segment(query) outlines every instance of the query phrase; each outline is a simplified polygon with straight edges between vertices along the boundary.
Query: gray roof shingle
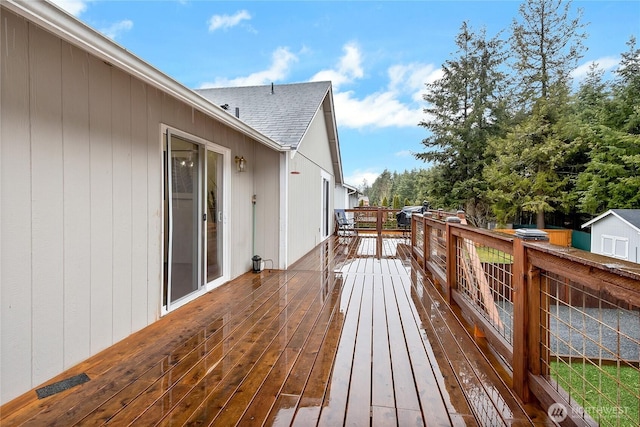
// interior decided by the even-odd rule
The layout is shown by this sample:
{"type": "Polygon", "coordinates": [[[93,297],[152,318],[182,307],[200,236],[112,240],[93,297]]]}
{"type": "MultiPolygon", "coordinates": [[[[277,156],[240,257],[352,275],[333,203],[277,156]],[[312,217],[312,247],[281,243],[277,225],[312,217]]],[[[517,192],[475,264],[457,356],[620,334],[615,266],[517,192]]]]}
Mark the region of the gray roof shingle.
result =
{"type": "Polygon", "coordinates": [[[217,88],[199,89],[195,91],[215,104],[225,107],[230,114],[235,115],[237,108],[239,119],[266,136],[286,147],[296,148],[307,130],[314,116],[320,107],[331,86],[331,81],[240,87],[217,88]]]}

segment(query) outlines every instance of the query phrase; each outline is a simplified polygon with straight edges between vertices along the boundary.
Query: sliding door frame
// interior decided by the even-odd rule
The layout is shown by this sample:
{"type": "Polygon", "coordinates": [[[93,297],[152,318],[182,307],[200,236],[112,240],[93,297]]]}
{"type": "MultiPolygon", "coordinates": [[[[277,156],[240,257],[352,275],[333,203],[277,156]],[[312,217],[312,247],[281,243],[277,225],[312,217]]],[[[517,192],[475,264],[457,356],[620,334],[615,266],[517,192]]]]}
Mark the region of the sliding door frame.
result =
{"type": "Polygon", "coordinates": [[[230,233],[229,216],[231,185],[231,150],[227,148],[167,125],[161,123],[161,151],[163,160],[162,171],[162,212],[163,224],[161,236],[162,248],[162,260],[167,262],[167,269],[162,268],[161,293],[161,315],[164,315],[193,300],[226,282],[230,279],[230,233]],[[198,160],[198,207],[200,220],[194,238],[198,240],[197,251],[198,269],[198,289],[175,301],[171,301],[171,279],[173,220],[171,205],[171,183],[169,141],[172,135],[197,145],[199,153],[198,160]],[[208,150],[223,156],[222,187],[222,209],[216,214],[216,221],[221,223],[222,253],[222,274],[211,282],[207,282],[207,238],[206,215],[207,213],[207,154],[208,150]],[[165,227],[165,218],[168,223],[165,227]],[[165,197],[169,197],[168,203],[165,197]],[[167,212],[167,202],[169,207],[167,212]]]}

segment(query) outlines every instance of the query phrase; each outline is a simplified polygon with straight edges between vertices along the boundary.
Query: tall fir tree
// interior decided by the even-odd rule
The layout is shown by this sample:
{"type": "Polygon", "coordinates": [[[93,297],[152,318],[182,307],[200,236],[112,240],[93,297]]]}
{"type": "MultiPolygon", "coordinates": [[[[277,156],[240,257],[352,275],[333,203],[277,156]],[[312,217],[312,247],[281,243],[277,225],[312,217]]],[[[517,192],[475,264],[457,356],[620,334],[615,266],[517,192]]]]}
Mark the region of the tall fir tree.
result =
{"type": "Polygon", "coordinates": [[[585,49],[582,41],[586,38],[585,25],[581,22],[583,10],[579,9],[574,17],[570,16],[572,2],[559,0],[527,0],[519,6],[520,20],[514,18],[510,43],[513,60],[514,81],[519,103],[530,108],[532,104],[541,99],[547,100],[554,95],[554,88],[561,89],[570,83],[570,74],[575,68],[585,49]]]}
{"type": "Polygon", "coordinates": [[[488,138],[500,131],[497,124],[504,115],[504,104],[499,88],[503,86],[504,76],[500,70],[504,60],[503,42],[498,37],[487,39],[485,30],[475,34],[468,23],[464,21],[455,41],[457,48],[456,54],[442,65],[443,76],[438,80],[427,85],[424,98],[428,105],[424,110],[427,118],[419,124],[430,132],[422,142],[427,151],[416,154],[417,158],[434,164],[448,185],[439,192],[438,187],[433,187],[432,199],[441,200],[446,206],[456,208],[462,207],[473,217],[474,211],[483,212],[485,185],[483,178],[483,169],[486,164],[486,146],[488,138]]]}
{"type": "Polygon", "coordinates": [[[602,72],[593,71],[581,86],[577,98],[577,109],[581,120],[581,137],[588,149],[589,161],[584,171],[580,173],[577,183],[578,206],[582,211],[596,216],[610,208],[640,208],[640,50],[636,46],[633,36],[628,42],[629,50],[623,54],[611,91],[601,82],[602,72]]]}
{"type": "Polygon", "coordinates": [[[519,7],[520,20],[514,20],[512,27],[511,45],[514,88],[520,110],[518,115],[524,119],[512,127],[505,137],[492,139],[490,152],[494,155],[494,163],[486,169],[485,175],[491,187],[489,193],[494,206],[494,213],[503,222],[514,220],[519,211],[535,214],[537,228],[545,228],[545,212],[568,209],[571,180],[563,173],[576,148],[570,134],[565,131],[569,110],[568,106],[570,77],[584,51],[583,41],[586,36],[583,30],[585,25],[581,23],[582,11],[578,10],[575,17],[570,17],[571,3],[558,0],[528,0],[519,7]]]}

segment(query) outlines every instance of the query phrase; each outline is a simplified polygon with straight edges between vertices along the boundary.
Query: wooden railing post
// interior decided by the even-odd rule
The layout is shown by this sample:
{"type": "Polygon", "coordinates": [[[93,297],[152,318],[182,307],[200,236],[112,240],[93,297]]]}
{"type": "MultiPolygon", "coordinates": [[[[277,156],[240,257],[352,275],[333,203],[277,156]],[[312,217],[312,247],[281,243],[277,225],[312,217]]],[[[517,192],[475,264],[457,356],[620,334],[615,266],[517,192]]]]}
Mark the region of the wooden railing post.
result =
{"type": "Polygon", "coordinates": [[[512,329],[513,333],[513,356],[511,365],[513,370],[513,388],[515,392],[525,403],[529,401],[529,391],[527,377],[528,367],[527,334],[528,328],[526,280],[525,282],[526,261],[525,250],[523,243],[523,239],[516,237],[513,242],[512,295],[513,301],[513,325],[512,329]]]}
{"type": "Polygon", "coordinates": [[[539,333],[530,333],[540,327],[540,300],[539,296],[540,286],[539,280],[532,280],[537,277],[527,255],[527,250],[524,244],[525,240],[545,241],[549,239],[544,231],[527,229],[529,230],[516,231],[513,243],[513,267],[512,271],[513,283],[513,358],[512,362],[513,376],[513,389],[525,404],[530,401],[531,395],[529,386],[528,375],[532,368],[536,373],[535,362],[530,363],[535,359],[539,360],[539,333]]]}
{"type": "MultiPolygon", "coordinates": [[[[548,366],[549,362],[549,358],[548,351],[545,350],[545,355],[542,354],[542,348],[541,344],[542,340],[541,331],[548,331],[548,317],[541,314],[549,311],[548,304],[547,291],[543,295],[542,288],[542,281],[539,268],[534,267],[528,262],[529,268],[527,275],[527,288],[528,322],[529,326],[528,331],[528,369],[531,374],[536,375],[543,375],[541,359],[545,361],[544,366],[548,366]]],[[[549,348],[547,341],[545,336],[545,349],[549,348]]],[[[525,256],[527,257],[527,251],[525,248],[525,256]]]]}
{"type": "Polygon", "coordinates": [[[413,252],[413,248],[415,248],[417,239],[416,232],[417,234],[417,225],[416,227],[417,221],[417,216],[412,214],[411,219],[411,223],[410,228],[411,232],[410,237],[411,235],[411,244],[412,254],[413,252]]]}
{"type": "Polygon", "coordinates": [[[377,236],[376,241],[376,253],[379,260],[382,255],[382,228],[383,220],[382,222],[383,214],[383,208],[377,208],[376,227],[377,236]]]}
{"type": "Polygon", "coordinates": [[[423,236],[424,234],[423,243],[423,264],[426,270],[427,261],[431,260],[430,259],[431,249],[430,243],[431,245],[431,239],[432,227],[428,223],[428,222],[424,216],[422,220],[423,222],[423,236]]]}

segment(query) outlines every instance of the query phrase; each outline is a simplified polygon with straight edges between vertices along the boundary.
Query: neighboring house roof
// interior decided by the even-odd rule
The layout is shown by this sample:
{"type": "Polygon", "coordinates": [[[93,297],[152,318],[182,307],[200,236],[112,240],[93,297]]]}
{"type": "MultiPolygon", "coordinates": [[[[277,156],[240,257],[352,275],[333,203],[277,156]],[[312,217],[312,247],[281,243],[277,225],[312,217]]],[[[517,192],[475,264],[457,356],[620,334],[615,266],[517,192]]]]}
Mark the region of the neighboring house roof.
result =
{"type": "Polygon", "coordinates": [[[231,115],[235,115],[243,122],[290,150],[297,150],[317,113],[322,110],[325,117],[336,181],[342,184],[342,170],[330,81],[254,86],[199,89],[195,91],[213,103],[222,107],[231,115]]]}
{"type": "Polygon", "coordinates": [[[71,44],[97,57],[152,86],[174,97],[190,106],[269,147],[278,151],[287,151],[281,145],[243,122],[228,114],[217,105],[212,104],[191,90],[142,60],[114,42],[53,4],[45,1],[9,0],[2,0],[2,5],[20,16],[24,17],[71,44]]]}
{"type": "Polygon", "coordinates": [[[352,193],[360,195],[361,194],[357,187],[344,183],[341,185],[352,193]]]}
{"type": "Polygon", "coordinates": [[[640,232],[640,209],[611,209],[586,223],[581,226],[583,228],[589,227],[593,224],[610,215],[613,215],[629,225],[630,226],[640,232]]]}

